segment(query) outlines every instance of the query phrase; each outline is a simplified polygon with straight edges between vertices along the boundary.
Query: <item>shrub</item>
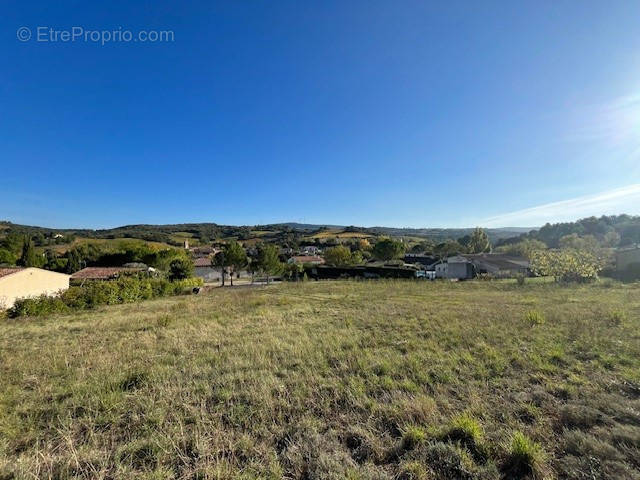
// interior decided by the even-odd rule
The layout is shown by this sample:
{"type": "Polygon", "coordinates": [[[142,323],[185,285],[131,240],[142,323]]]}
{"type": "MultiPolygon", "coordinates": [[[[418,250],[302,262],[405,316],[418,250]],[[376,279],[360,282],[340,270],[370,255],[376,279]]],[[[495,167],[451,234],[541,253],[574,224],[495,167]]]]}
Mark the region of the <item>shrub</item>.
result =
{"type": "Polygon", "coordinates": [[[187,293],[195,287],[202,286],[204,281],[200,278],[192,278],[171,282],[165,279],[152,279],[141,277],[129,276],[113,281],[102,281],[88,282],[84,285],[71,287],[58,297],[40,296],[42,297],[18,299],[8,313],[9,317],[32,316],[41,316],[73,310],[78,310],[94,308],[101,305],[109,305],[135,302],[152,298],[187,293]]]}
{"type": "Polygon", "coordinates": [[[169,276],[170,280],[180,280],[189,278],[193,275],[194,269],[194,263],[191,259],[187,258],[177,258],[170,263],[169,270],[169,276]]]}
{"type": "Polygon", "coordinates": [[[43,295],[38,297],[18,299],[9,311],[9,317],[30,316],[42,316],[66,311],[68,307],[65,304],[60,298],[43,295]]]}
{"type": "Polygon", "coordinates": [[[62,293],[61,298],[64,303],[70,308],[76,310],[87,308],[86,289],[81,287],[70,287],[69,289],[62,293]]]}

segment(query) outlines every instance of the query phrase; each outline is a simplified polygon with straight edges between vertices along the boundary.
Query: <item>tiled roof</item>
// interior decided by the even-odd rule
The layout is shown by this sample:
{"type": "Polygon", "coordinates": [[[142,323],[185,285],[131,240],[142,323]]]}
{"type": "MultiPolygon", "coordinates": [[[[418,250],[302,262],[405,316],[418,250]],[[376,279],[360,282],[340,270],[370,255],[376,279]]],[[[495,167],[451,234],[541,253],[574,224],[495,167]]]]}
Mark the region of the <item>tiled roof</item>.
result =
{"type": "Polygon", "coordinates": [[[325,263],[324,259],[323,258],[318,256],[304,255],[299,255],[301,256],[294,256],[290,258],[296,263],[325,263]]]}
{"type": "Polygon", "coordinates": [[[197,267],[207,267],[211,266],[211,258],[209,257],[199,257],[194,260],[194,266],[197,267]]]}
{"type": "Polygon", "coordinates": [[[14,267],[12,268],[0,268],[0,278],[7,276],[22,270],[24,268],[18,267],[14,267]]]}
{"type": "Polygon", "coordinates": [[[117,267],[87,267],[71,275],[71,279],[106,279],[113,278],[122,273],[133,273],[142,271],[143,269],[139,268],[117,267]]]}

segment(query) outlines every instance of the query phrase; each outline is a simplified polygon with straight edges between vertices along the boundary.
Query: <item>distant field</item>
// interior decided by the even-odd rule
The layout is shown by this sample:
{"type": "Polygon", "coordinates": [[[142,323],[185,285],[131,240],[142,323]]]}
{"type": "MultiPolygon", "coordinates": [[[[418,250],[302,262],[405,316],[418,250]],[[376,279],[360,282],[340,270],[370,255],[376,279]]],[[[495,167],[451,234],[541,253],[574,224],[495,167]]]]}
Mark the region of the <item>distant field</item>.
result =
{"type": "Polygon", "coordinates": [[[76,246],[87,244],[97,244],[103,246],[113,245],[115,247],[121,242],[136,242],[143,243],[160,248],[175,248],[166,243],[160,242],[148,241],[139,239],[125,238],[127,237],[110,239],[88,238],[78,237],[70,244],[65,244],[42,247],[42,249],[48,249],[50,248],[60,253],[63,253],[76,246]]]}
{"type": "Polygon", "coordinates": [[[521,478],[640,479],[640,285],[600,285],[561,287],[545,283],[517,285],[503,282],[471,282],[449,283],[400,281],[344,282],[284,284],[267,288],[216,289],[206,294],[109,307],[71,316],[0,321],[0,479],[16,478],[337,479],[474,479],[521,478]]]}
{"type": "Polygon", "coordinates": [[[370,238],[374,236],[371,234],[359,232],[347,232],[342,230],[336,229],[330,230],[325,230],[306,237],[312,239],[337,238],[347,239],[352,238],[358,239],[361,238],[370,238]]]}

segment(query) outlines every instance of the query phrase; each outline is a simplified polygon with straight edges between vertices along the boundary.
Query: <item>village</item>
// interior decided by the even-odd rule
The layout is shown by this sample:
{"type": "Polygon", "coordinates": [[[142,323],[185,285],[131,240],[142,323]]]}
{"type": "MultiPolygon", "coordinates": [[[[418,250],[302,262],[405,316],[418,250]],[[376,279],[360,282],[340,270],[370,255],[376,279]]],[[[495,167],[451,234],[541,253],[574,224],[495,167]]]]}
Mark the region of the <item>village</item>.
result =
{"type": "MultiPolygon", "coordinates": [[[[477,229],[472,233],[477,237],[473,241],[480,244],[478,253],[466,253],[459,242],[446,242],[441,245],[457,245],[452,254],[437,246],[428,251],[422,251],[426,243],[414,243],[410,250],[401,238],[379,237],[373,244],[362,238],[326,246],[322,243],[294,248],[285,245],[253,243],[243,246],[241,241],[219,241],[208,244],[201,242],[192,247],[188,239],[183,240],[182,246],[160,252],[176,256],[176,261],[162,269],[140,261],[84,266],[80,262],[78,270],[70,273],[49,270],[26,265],[20,266],[0,265],[0,305],[9,310],[18,300],[46,296],[57,296],[71,287],[83,287],[89,282],[118,280],[125,277],[172,278],[171,267],[179,270],[173,277],[180,279],[192,277],[203,287],[262,285],[282,281],[360,279],[373,280],[387,278],[439,281],[497,280],[515,279],[523,283],[526,278],[543,276],[544,272],[532,265],[533,252],[517,254],[518,248],[499,247],[494,252],[483,229],[477,229]],[[259,256],[265,252],[269,258],[267,266],[259,256]]],[[[627,272],[636,271],[640,260],[640,245],[628,245],[615,249],[607,249],[608,263],[601,259],[598,270],[610,276],[623,278],[627,272]]],[[[128,257],[111,255],[105,258],[124,259],[128,257]]],[[[559,264],[561,256],[551,260],[559,264]]]]}

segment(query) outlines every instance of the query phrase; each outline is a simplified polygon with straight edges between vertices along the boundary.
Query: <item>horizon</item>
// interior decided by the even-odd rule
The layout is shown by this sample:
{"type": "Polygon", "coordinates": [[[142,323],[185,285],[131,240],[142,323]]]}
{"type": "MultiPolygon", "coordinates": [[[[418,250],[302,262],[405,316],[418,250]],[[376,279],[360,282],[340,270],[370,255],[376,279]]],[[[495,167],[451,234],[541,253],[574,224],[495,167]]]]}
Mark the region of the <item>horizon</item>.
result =
{"type": "Polygon", "coordinates": [[[373,2],[301,4],[292,1],[177,5],[161,0],[150,7],[134,2],[83,4],[66,0],[52,6],[46,1],[9,5],[0,21],[0,51],[7,60],[0,80],[2,175],[0,179],[0,216],[18,224],[100,229],[139,224],[201,223],[213,217],[220,225],[263,225],[280,223],[397,226],[387,228],[521,228],[619,213],[640,215],[640,30],[636,28],[640,4],[562,4],[533,2],[438,5],[411,0],[401,5],[373,2]],[[162,34],[155,40],[124,42],[122,32],[162,34]],[[62,36],[82,32],[71,40],[62,36]]]}

